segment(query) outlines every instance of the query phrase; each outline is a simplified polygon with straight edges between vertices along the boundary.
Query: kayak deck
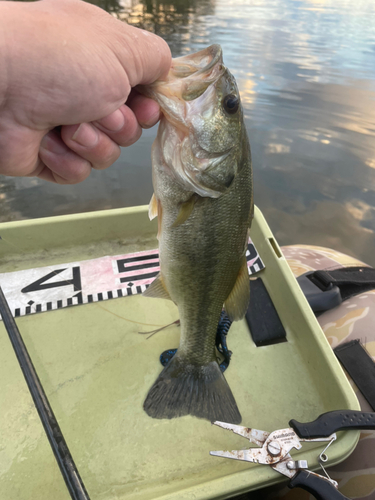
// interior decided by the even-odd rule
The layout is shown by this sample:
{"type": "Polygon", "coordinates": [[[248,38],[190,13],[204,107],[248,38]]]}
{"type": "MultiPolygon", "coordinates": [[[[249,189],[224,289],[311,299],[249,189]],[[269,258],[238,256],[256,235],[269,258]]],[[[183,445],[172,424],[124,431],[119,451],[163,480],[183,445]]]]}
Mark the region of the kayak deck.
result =
{"type": "MultiPolygon", "coordinates": [[[[142,407],[146,395],[160,370],[159,355],[164,350],[178,346],[179,328],[173,325],[148,339],[137,332],[149,331],[178,319],[177,307],[170,301],[133,295],[126,297],[50,311],[18,318],[17,323],[91,499],[199,499],[224,498],[285,480],[270,468],[234,461],[218,460],[208,454],[210,450],[244,447],[244,442],[231,433],[223,433],[209,422],[189,416],[172,420],[155,420],[147,416],[142,407]]],[[[325,411],[342,408],[359,409],[357,400],[326,339],[300,290],[292,273],[261,213],[256,208],[251,237],[266,267],[259,273],[273,301],[287,334],[287,342],[259,347],[253,343],[245,320],[233,324],[228,335],[228,344],[233,356],[225,376],[234,394],[245,425],[268,430],[286,427],[291,418],[309,422],[325,411]]],[[[155,221],[149,223],[146,206],[133,208],[0,224],[0,269],[2,273],[157,248],[155,221]]],[[[3,438],[0,448],[0,489],[5,499],[65,500],[69,497],[4,328],[0,322],[0,408],[0,432],[3,438]]],[[[351,453],[358,441],[358,432],[343,432],[330,451],[330,465],[339,462],[351,453]]],[[[307,458],[310,468],[317,468],[320,445],[316,444],[293,454],[294,459],[307,458]]]]}

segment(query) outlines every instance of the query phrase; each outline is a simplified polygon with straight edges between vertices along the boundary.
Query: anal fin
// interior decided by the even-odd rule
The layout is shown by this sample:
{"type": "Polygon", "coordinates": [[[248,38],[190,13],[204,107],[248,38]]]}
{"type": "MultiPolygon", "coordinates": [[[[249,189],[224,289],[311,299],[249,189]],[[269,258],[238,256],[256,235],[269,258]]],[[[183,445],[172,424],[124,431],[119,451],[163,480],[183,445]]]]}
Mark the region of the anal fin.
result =
{"type": "Polygon", "coordinates": [[[247,265],[246,258],[244,255],[240,270],[238,274],[236,282],[231,292],[226,300],[224,304],[225,310],[227,314],[231,321],[239,320],[244,317],[248,307],[250,296],[250,288],[248,270],[247,265]]]}
{"type": "Polygon", "coordinates": [[[147,297],[160,298],[166,299],[168,300],[172,300],[167,289],[166,288],[164,284],[160,272],[156,277],[155,279],[150,285],[143,293],[142,295],[147,297]]]}

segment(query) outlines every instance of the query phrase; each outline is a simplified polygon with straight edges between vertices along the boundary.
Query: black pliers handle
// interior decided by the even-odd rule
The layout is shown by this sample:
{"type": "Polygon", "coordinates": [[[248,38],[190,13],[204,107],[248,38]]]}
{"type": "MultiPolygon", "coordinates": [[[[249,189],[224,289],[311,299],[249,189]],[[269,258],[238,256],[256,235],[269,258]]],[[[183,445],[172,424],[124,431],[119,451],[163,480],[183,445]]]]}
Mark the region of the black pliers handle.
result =
{"type": "MultiPolygon", "coordinates": [[[[292,419],[289,424],[300,438],[305,440],[327,437],[333,433],[340,430],[375,430],[375,413],[348,410],[326,412],[313,421],[308,423],[302,423],[292,419]]],[[[317,500],[350,500],[336,489],[332,482],[320,475],[306,470],[300,470],[296,474],[289,482],[289,488],[299,487],[314,495],[317,500]]]]}
{"type": "Polygon", "coordinates": [[[306,470],[300,470],[288,483],[289,488],[299,487],[309,492],[318,500],[351,500],[340,492],[329,480],[322,476],[313,472],[306,470]]]}

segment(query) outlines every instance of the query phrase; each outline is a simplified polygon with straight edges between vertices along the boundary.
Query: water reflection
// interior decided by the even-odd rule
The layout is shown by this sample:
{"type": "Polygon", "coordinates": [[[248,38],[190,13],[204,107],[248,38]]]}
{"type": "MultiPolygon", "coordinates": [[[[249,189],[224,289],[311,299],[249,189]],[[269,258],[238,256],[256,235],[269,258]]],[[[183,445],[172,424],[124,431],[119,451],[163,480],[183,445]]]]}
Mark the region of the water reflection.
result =
{"type": "MultiPolygon", "coordinates": [[[[311,243],[333,247],[356,256],[375,266],[375,140],[375,64],[375,4],[371,2],[308,0],[187,0],[110,0],[93,2],[120,19],[163,36],[176,56],[199,50],[212,43],[220,43],[223,48],[225,62],[236,77],[241,93],[253,154],[255,185],[255,200],[265,215],[280,244],[311,243]]],[[[117,164],[106,172],[96,172],[81,185],[70,187],[52,186],[33,179],[2,179],[0,187],[0,220],[5,220],[147,203],[151,194],[150,148],[156,130],[146,132],[139,143],[123,151],[117,164]],[[44,197],[43,209],[35,201],[44,197]]]]}

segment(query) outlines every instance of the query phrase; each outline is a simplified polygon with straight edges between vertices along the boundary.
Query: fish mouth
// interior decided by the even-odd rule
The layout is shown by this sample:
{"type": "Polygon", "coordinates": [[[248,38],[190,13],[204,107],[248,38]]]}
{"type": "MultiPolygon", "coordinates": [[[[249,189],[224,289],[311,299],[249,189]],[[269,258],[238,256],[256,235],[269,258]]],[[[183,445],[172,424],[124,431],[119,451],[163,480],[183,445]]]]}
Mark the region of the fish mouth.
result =
{"type": "Polygon", "coordinates": [[[153,99],[159,104],[164,116],[159,127],[159,141],[163,150],[164,162],[169,165],[171,173],[188,189],[203,197],[209,197],[216,198],[222,195],[223,189],[213,172],[234,150],[232,146],[222,151],[215,151],[204,149],[203,144],[195,130],[194,118],[204,114],[208,115],[214,111],[217,95],[217,83],[226,74],[227,70],[223,64],[222,48],[216,43],[196,53],[173,59],[170,70],[166,78],[145,86],[136,87],[141,93],[153,99]]]}
{"type": "Polygon", "coordinates": [[[180,57],[173,60],[170,72],[170,78],[175,80],[181,84],[181,98],[185,101],[190,101],[195,99],[204,93],[208,86],[217,81],[223,73],[225,69],[223,65],[222,50],[220,45],[214,44],[194,54],[180,57]]]}
{"type": "Polygon", "coordinates": [[[144,86],[141,85],[136,87],[139,92],[157,101],[161,108],[166,115],[180,115],[180,119],[185,114],[184,105],[184,101],[191,101],[202,95],[210,85],[216,82],[222,75],[226,69],[223,64],[222,50],[220,45],[214,44],[196,53],[173,59],[169,72],[165,80],[159,80],[151,84],[144,86]]]}
{"type": "Polygon", "coordinates": [[[196,53],[174,58],[171,65],[170,74],[177,78],[185,78],[195,73],[201,75],[210,71],[218,62],[222,62],[222,50],[220,44],[214,44],[196,53]]]}

